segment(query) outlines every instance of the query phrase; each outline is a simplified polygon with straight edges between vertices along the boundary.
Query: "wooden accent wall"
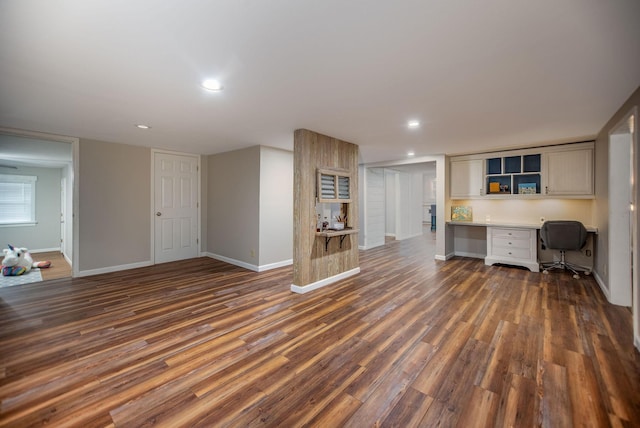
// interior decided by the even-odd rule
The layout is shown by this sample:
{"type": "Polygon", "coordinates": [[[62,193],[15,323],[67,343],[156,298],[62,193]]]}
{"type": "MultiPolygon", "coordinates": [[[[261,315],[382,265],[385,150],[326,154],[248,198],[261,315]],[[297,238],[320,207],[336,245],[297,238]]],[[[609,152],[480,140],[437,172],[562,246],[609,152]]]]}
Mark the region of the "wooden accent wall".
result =
{"type": "Polygon", "coordinates": [[[359,229],[358,216],[358,146],[344,141],[304,129],[294,131],[294,241],[293,264],[293,285],[302,287],[340,274],[359,267],[358,250],[358,234],[346,235],[340,249],[340,237],[331,238],[327,251],[325,249],[325,237],[316,237],[316,172],[318,168],[344,169],[351,173],[351,187],[352,202],[344,205],[348,219],[347,225],[355,229],[359,229]]]}

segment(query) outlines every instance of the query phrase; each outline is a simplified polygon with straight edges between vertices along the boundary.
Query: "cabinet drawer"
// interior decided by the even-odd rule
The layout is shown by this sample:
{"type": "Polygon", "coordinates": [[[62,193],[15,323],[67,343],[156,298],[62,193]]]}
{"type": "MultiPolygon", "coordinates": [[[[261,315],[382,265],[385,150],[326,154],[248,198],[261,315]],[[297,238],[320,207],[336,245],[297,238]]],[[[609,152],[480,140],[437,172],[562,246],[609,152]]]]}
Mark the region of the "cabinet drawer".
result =
{"type": "Polygon", "coordinates": [[[529,260],[532,259],[531,252],[529,248],[512,248],[494,247],[492,255],[494,256],[510,258],[523,259],[529,260]]]}
{"type": "Polygon", "coordinates": [[[507,248],[518,248],[529,249],[531,245],[530,239],[523,239],[503,237],[493,237],[492,242],[494,248],[498,247],[507,248]]]}
{"type": "Polygon", "coordinates": [[[530,230],[522,229],[514,229],[496,228],[492,228],[492,236],[495,238],[499,237],[508,239],[510,238],[527,239],[527,240],[531,238],[531,234],[530,230]]]}

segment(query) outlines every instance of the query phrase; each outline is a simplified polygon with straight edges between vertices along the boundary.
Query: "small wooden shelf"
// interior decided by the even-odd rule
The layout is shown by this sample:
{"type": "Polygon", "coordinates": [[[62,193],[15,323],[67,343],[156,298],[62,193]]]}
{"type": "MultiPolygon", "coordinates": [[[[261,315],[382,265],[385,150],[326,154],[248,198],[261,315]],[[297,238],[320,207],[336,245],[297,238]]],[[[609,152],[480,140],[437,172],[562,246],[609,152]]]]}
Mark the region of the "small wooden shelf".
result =
{"type": "Polygon", "coordinates": [[[325,237],[325,251],[328,251],[328,245],[331,238],[336,237],[340,237],[340,248],[342,248],[342,244],[346,236],[349,235],[358,233],[359,231],[358,229],[348,228],[342,229],[344,230],[327,229],[323,231],[316,231],[316,236],[325,237]]]}

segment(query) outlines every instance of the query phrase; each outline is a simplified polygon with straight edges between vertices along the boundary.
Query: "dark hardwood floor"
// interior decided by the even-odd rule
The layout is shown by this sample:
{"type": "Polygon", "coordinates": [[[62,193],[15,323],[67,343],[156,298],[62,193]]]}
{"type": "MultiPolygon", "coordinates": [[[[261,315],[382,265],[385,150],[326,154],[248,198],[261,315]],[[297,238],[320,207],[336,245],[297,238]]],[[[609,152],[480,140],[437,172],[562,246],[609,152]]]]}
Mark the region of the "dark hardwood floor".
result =
{"type": "Polygon", "coordinates": [[[591,276],[578,280],[563,272],[543,275],[516,268],[485,266],[481,260],[460,258],[445,262],[434,261],[432,234],[405,241],[390,241],[383,247],[361,252],[361,274],[337,284],[301,296],[290,292],[291,267],[256,273],[206,258],[84,278],[52,280],[0,290],[0,426],[24,427],[29,426],[135,427],[144,426],[308,426],[329,427],[494,426],[499,427],[640,426],[640,354],[633,348],[630,310],[608,304],[591,276]]]}

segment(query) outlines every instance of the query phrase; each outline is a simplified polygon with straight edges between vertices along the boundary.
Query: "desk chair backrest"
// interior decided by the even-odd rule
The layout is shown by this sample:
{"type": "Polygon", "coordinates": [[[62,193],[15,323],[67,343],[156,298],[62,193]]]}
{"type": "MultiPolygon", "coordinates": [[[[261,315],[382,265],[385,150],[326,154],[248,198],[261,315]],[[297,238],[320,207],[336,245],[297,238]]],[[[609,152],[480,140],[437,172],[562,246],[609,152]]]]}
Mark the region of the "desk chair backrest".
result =
{"type": "Polygon", "coordinates": [[[587,235],[586,229],[582,223],[578,221],[566,221],[547,221],[541,226],[540,234],[542,241],[547,248],[566,251],[579,250],[583,247],[586,241],[587,235]]]}

